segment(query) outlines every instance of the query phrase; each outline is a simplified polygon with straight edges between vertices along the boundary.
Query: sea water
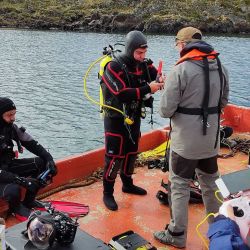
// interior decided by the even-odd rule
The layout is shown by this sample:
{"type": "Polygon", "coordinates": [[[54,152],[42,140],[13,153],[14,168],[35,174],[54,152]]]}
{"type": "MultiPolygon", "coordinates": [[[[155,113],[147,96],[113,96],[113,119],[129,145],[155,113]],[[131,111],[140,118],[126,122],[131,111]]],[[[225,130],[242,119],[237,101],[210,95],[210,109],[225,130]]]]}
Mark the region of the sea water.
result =
{"type": "MultiPolygon", "coordinates": [[[[99,106],[88,101],[84,95],[83,86],[83,78],[89,66],[102,55],[103,47],[113,45],[117,42],[124,42],[125,34],[79,33],[73,32],[39,31],[0,29],[0,96],[7,96],[13,100],[17,107],[17,124],[25,127],[28,132],[51,152],[55,159],[63,158],[70,155],[81,153],[88,150],[97,148],[102,146],[104,142],[103,131],[103,122],[100,116],[99,106]]],[[[250,96],[249,92],[250,86],[250,63],[249,58],[250,37],[241,37],[209,36],[204,39],[214,46],[220,53],[221,60],[228,70],[230,77],[230,102],[240,105],[250,106],[250,96]]],[[[171,68],[177,60],[179,56],[174,47],[174,36],[166,35],[148,35],[148,55],[157,66],[160,58],[164,61],[163,70],[167,75],[171,68]]],[[[94,100],[99,101],[99,81],[97,75],[99,68],[97,64],[90,73],[87,79],[87,91],[94,100]]],[[[154,122],[153,129],[166,125],[169,121],[160,117],[157,111],[158,109],[160,93],[154,95],[155,99],[154,110],[154,122]]],[[[150,113],[142,123],[142,133],[152,129],[150,123],[150,113]]],[[[119,49],[124,49],[120,45],[119,49]]]]}

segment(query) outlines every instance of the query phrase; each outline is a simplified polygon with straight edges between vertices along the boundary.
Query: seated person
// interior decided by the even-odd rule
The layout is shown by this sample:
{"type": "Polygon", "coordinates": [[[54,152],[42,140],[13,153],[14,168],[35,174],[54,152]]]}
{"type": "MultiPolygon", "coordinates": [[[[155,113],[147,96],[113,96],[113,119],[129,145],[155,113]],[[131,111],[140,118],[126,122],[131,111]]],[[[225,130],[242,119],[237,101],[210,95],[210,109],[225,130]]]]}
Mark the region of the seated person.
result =
{"type": "Polygon", "coordinates": [[[19,128],[15,123],[16,107],[11,99],[4,97],[0,97],[0,197],[8,201],[11,212],[19,215],[25,217],[29,216],[30,208],[35,207],[35,198],[37,193],[42,186],[37,177],[48,168],[49,168],[51,177],[57,175],[57,168],[50,153],[27,133],[23,127],[19,128]],[[13,141],[15,141],[19,152],[22,153],[22,146],[38,157],[30,158],[16,159],[14,150],[13,152],[14,145],[13,141]],[[21,203],[21,191],[20,187],[24,187],[26,191],[24,199],[21,203]]]}
{"type": "MultiPolygon", "coordinates": [[[[210,244],[209,249],[212,250],[216,250],[220,249],[227,250],[250,250],[248,246],[244,241],[241,236],[240,229],[238,225],[235,221],[234,209],[233,208],[229,203],[226,208],[227,212],[227,216],[221,215],[223,214],[218,214],[215,218],[212,224],[210,224],[209,229],[207,235],[210,240],[210,244]]],[[[248,234],[250,238],[249,231],[248,233],[248,234]]]]}

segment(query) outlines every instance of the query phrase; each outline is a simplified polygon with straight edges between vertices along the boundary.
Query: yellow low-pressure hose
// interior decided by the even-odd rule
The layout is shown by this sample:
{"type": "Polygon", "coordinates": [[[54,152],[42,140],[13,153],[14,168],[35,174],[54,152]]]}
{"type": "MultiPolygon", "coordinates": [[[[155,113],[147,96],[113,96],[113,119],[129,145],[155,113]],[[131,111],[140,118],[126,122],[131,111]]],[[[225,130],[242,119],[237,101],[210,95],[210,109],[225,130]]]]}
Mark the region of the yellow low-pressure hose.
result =
{"type": "Polygon", "coordinates": [[[219,198],[218,193],[220,193],[220,190],[216,190],[218,191],[215,191],[215,196],[220,203],[223,203],[224,201],[220,199],[220,196],[219,198]]]}
{"type": "Polygon", "coordinates": [[[107,55],[103,55],[105,56],[102,56],[92,63],[91,64],[88,68],[84,76],[83,80],[84,84],[83,89],[84,87],[84,93],[87,99],[91,102],[99,106],[105,107],[106,108],[111,109],[118,112],[124,116],[125,120],[125,122],[129,125],[133,124],[133,120],[132,120],[128,117],[127,116],[124,112],[114,107],[104,104],[101,103],[93,99],[89,94],[87,88],[87,79],[90,72],[95,65],[106,57],[107,57],[107,55]]]}
{"type": "Polygon", "coordinates": [[[208,248],[209,250],[209,247],[206,240],[202,235],[199,230],[199,227],[211,216],[215,216],[215,214],[213,213],[209,213],[196,227],[196,231],[198,235],[204,244],[207,250],[208,248]]]}
{"type": "MultiPolygon", "coordinates": [[[[209,249],[206,239],[203,237],[199,230],[199,227],[211,216],[215,216],[215,214],[213,213],[209,213],[196,227],[196,231],[199,237],[200,237],[207,249],[209,249]]],[[[220,199],[218,195],[219,192],[220,194],[220,191],[218,190],[216,191],[215,192],[215,196],[219,202],[223,203],[223,200],[220,199]]]]}

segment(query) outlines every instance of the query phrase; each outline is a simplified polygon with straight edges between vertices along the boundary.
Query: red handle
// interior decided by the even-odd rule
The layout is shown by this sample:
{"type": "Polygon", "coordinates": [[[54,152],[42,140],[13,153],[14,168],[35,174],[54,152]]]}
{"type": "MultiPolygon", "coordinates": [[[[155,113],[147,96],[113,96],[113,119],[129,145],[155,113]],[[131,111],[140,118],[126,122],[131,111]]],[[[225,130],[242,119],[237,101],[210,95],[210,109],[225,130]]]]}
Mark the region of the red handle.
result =
{"type": "Polygon", "coordinates": [[[162,75],[162,71],[163,61],[161,60],[160,59],[157,71],[157,75],[162,75]]]}
{"type": "Polygon", "coordinates": [[[157,72],[156,82],[159,82],[159,78],[160,78],[162,74],[162,71],[163,61],[161,60],[160,59],[158,67],[157,72]]]}

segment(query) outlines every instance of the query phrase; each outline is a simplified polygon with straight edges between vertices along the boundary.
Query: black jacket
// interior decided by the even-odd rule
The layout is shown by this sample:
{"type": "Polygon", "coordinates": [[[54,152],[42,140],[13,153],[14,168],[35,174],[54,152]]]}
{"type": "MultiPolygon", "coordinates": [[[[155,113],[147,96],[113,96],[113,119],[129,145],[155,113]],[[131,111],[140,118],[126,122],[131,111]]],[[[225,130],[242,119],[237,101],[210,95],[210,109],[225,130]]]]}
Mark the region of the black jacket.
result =
{"type": "Polygon", "coordinates": [[[51,155],[45,148],[32,138],[32,136],[27,133],[24,128],[20,128],[15,124],[1,124],[0,127],[0,182],[12,182],[15,176],[14,174],[8,171],[8,169],[12,162],[15,158],[15,154],[13,150],[14,146],[13,140],[15,141],[20,152],[22,146],[35,155],[40,157],[46,162],[53,159],[51,155]]]}

